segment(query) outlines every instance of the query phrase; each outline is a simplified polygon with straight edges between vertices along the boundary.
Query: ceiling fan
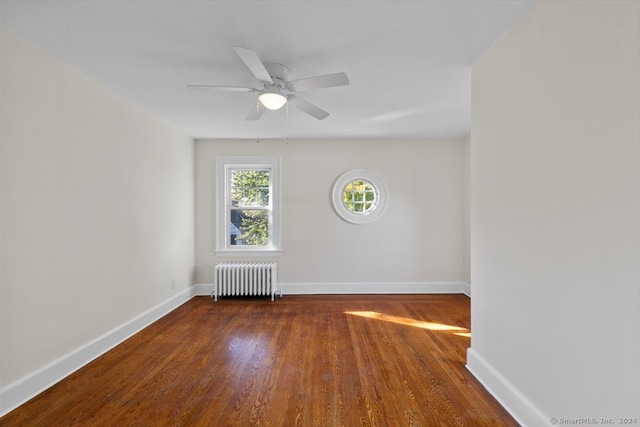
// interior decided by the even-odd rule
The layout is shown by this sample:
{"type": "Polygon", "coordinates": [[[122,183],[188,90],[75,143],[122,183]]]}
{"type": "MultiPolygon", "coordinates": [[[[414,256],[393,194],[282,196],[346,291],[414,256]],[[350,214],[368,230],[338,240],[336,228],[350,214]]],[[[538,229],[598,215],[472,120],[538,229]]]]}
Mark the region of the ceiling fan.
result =
{"type": "Polygon", "coordinates": [[[260,88],[248,87],[205,85],[187,85],[191,89],[207,89],[240,92],[258,92],[258,101],[245,120],[258,120],[265,109],[275,110],[279,109],[287,103],[301,110],[319,120],[325,119],[329,113],[293,93],[303,91],[331,87],[349,85],[348,76],[343,72],[289,81],[290,70],[282,64],[262,62],[255,51],[235,46],[235,51],[256,78],[260,84],[260,88]]]}

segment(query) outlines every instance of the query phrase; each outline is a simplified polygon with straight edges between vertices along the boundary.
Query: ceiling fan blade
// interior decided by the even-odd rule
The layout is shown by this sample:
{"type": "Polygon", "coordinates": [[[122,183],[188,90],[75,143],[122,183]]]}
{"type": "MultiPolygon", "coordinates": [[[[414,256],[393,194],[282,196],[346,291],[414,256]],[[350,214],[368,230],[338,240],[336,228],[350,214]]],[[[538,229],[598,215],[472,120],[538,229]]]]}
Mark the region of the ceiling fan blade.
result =
{"type": "Polygon", "coordinates": [[[248,115],[245,120],[250,121],[255,121],[259,119],[263,113],[265,109],[266,108],[260,108],[258,104],[258,103],[255,104],[253,108],[248,115]]]}
{"type": "Polygon", "coordinates": [[[329,116],[329,113],[323,110],[311,103],[301,98],[294,95],[288,95],[288,101],[290,105],[295,107],[314,117],[319,120],[322,120],[329,116]]]}
{"type": "Polygon", "coordinates": [[[256,92],[259,90],[254,88],[248,87],[225,86],[209,85],[187,85],[188,89],[199,90],[217,90],[235,92],[256,92]]]}
{"type": "Polygon", "coordinates": [[[289,88],[294,91],[302,91],[330,87],[349,85],[349,80],[347,76],[344,72],[337,73],[313,77],[293,81],[289,82],[289,88]]]}
{"type": "Polygon", "coordinates": [[[273,81],[263,63],[260,59],[255,51],[249,49],[238,47],[233,48],[243,61],[258,80],[266,82],[273,84],[273,81]]]}

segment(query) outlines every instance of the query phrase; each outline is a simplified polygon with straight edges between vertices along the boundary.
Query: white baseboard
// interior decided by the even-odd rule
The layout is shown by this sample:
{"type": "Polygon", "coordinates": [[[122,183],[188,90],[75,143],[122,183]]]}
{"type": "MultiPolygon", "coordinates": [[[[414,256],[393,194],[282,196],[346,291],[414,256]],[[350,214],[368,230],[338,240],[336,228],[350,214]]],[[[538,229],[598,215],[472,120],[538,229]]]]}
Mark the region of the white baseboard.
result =
{"type": "MultiPolygon", "coordinates": [[[[279,287],[284,295],[306,295],[329,294],[463,294],[471,295],[465,291],[468,285],[462,282],[401,282],[397,283],[387,282],[373,282],[369,283],[355,282],[334,282],[332,283],[280,283],[279,287]]],[[[200,284],[193,286],[196,290],[196,295],[210,295],[213,290],[213,284],[200,284]]]]}
{"type": "Polygon", "coordinates": [[[470,284],[466,283],[463,283],[463,293],[470,298],[471,298],[471,288],[470,284]]]}
{"type": "Polygon", "coordinates": [[[59,358],[24,377],[0,389],[0,417],[6,414],[98,357],[192,298],[195,294],[195,289],[190,287],[139,315],[122,325],[106,333],[92,341],[59,358]]]}
{"type": "Polygon", "coordinates": [[[533,427],[552,426],[550,418],[545,416],[533,403],[471,347],[467,351],[467,368],[498,401],[516,420],[520,424],[524,427],[530,426],[533,427]]]}
{"type": "Polygon", "coordinates": [[[193,286],[194,292],[194,296],[210,296],[214,289],[214,285],[212,284],[197,284],[193,286]]]}
{"type": "Polygon", "coordinates": [[[351,294],[418,294],[422,293],[426,294],[445,293],[457,294],[463,292],[463,284],[460,282],[401,282],[397,283],[387,282],[378,282],[364,283],[360,282],[352,283],[282,283],[281,286],[284,294],[351,294]]]}

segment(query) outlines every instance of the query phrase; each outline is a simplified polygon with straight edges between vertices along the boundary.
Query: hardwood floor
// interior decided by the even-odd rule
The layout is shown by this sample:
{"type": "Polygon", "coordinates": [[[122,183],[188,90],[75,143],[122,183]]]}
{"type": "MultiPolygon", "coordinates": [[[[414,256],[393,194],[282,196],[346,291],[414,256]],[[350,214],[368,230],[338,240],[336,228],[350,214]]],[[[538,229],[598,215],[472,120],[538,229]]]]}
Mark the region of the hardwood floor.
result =
{"type": "Polygon", "coordinates": [[[1,426],[375,426],[514,426],[518,425],[465,368],[466,350],[469,346],[470,311],[468,298],[462,295],[358,295],[354,296],[286,296],[280,300],[223,300],[217,303],[206,297],[196,297],[80,370],[0,419],[1,426]]]}

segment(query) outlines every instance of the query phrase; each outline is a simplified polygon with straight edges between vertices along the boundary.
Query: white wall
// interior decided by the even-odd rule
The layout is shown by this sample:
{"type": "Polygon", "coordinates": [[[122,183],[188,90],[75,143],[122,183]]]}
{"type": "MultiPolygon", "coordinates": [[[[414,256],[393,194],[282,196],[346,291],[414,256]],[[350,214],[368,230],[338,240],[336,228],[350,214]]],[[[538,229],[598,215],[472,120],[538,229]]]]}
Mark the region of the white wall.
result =
{"type": "Polygon", "coordinates": [[[192,283],[193,255],[193,143],[191,139],[164,126],[125,100],[6,31],[0,29],[0,150],[0,198],[1,208],[0,299],[0,391],[6,391],[36,371],[81,347],[180,292],[188,291],[192,283]]]}
{"type": "Polygon", "coordinates": [[[463,206],[464,211],[463,224],[463,230],[464,266],[464,282],[470,286],[471,282],[471,276],[470,267],[471,263],[470,256],[470,240],[471,236],[470,227],[470,205],[471,201],[470,188],[470,171],[471,135],[467,135],[463,141],[463,206]]]}
{"type": "Polygon", "coordinates": [[[640,2],[562,1],[537,3],[474,64],[472,72],[471,217],[472,343],[468,364],[527,425],[551,425],[551,418],[574,420],[585,417],[608,418],[639,417],[640,293],[640,124],[640,2]]]}
{"type": "Polygon", "coordinates": [[[428,141],[346,140],[260,141],[233,141],[201,140],[196,142],[196,283],[213,283],[212,266],[229,258],[216,258],[214,221],[215,217],[215,157],[223,155],[273,155],[281,157],[282,181],[283,255],[277,259],[279,279],[286,293],[326,292],[351,293],[370,291],[392,292],[430,290],[429,284],[446,282],[458,292],[463,278],[463,150],[461,140],[428,141]],[[369,169],[377,173],[384,181],[388,191],[388,200],[384,213],[371,225],[350,225],[335,214],[330,199],[332,183],[344,171],[356,168],[369,169]],[[388,287],[389,282],[398,286],[388,287]]]}

